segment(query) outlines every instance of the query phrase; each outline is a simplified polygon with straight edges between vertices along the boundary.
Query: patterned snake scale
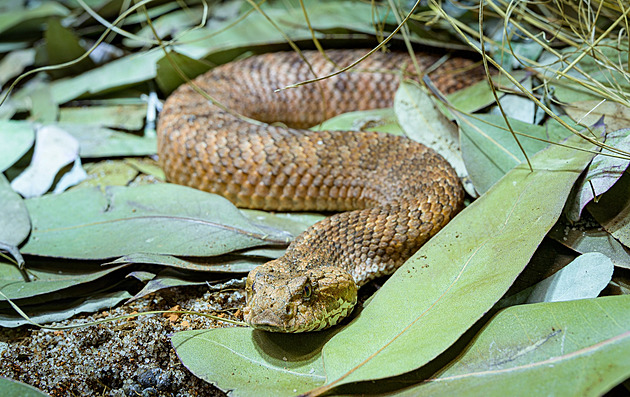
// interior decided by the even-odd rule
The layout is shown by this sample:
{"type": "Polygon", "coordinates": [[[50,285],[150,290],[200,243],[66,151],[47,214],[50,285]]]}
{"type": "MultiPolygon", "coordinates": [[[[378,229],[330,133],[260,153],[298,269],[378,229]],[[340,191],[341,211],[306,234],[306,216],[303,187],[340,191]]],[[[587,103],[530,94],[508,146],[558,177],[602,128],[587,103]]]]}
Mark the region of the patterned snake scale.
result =
{"type": "MultiPolygon", "coordinates": [[[[323,120],[348,111],[390,107],[401,76],[414,70],[408,55],[403,53],[375,53],[353,70],[321,82],[275,93],[273,89],[333,72],[359,58],[367,50],[331,50],[326,52],[334,64],[316,52],[303,52],[313,70],[294,52],[265,54],[220,66],[196,78],[194,82],[231,112],[212,104],[189,85],[183,84],[167,99],[160,117],[158,130],[160,162],[169,181],[222,195],[239,207],[284,211],[334,211],[338,213],[314,224],[292,242],[283,256],[251,270],[247,280],[247,304],[243,311],[245,321],[255,328],[279,332],[300,332],[318,330],[334,325],[350,313],[357,300],[357,289],[374,278],[392,273],[448,222],[462,207],[463,193],[458,177],[448,163],[431,149],[404,137],[374,132],[315,131],[299,129],[318,124],[323,120]],[[262,122],[253,124],[233,112],[262,122]],[[266,124],[279,121],[292,128],[266,124]]],[[[446,64],[446,73],[441,69],[429,76],[437,87],[447,92],[456,90],[480,78],[480,72],[470,60],[452,57],[446,64]]],[[[420,66],[426,70],[440,58],[429,53],[417,55],[420,66]]]]}

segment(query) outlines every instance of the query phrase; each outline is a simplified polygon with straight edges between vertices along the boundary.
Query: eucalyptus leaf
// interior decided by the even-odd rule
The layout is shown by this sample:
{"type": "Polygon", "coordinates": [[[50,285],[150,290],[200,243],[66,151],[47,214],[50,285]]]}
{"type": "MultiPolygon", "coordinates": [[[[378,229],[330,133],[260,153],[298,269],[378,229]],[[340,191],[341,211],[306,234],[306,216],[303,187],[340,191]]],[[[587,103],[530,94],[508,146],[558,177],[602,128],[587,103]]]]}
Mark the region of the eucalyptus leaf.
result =
{"type": "Polygon", "coordinates": [[[33,21],[44,21],[44,18],[55,16],[66,16],[69,14],[69,10],[57,2],[49,1],[44,2],[40,2],[34,7],[11,10],[0,14],[0,35],[13,28],[20,27],[27,30],[28,22],[33,21]]]}
{"type": "MultiPolygon", "coordinates": [[[[460,114],[458,120],[460,127],[460,135],[462,155],[468,171],[477,191],[481,193],[485,192],[504,175],[511,169],[525,160],[524,156],[515,138],[510,132],[502,116],[480,114],[472,116],[460,114]]],[[[543,127],[521,122],[510,118],[510,124],[515,132],[532,136],[532,139],[522,135],[516,136],[529,157],[544,148],[551,142],[557,142],[571,135],[568,131],[560,129],[557,122],[549,123],[543,127]]]]}
{"type": "Polygon", "coordinates": [[[441,113],[428,93],[420,87],[416,81],[405,80],[400,85],[396,93],[394,101],[394,107],[398,120],[406,135],[410,138],[434,149],[452,165],[461,179],[467,178],[468,174],[461,155],[456,126],[441,113]]]}
{"type": "Polygon", "coordinates": [[[0,203],[3,203],[0,207],[0,242],[14,246],[15,250],[26,238],[30,232],[31,226],[29,215],[23,200],[17,193],[12,190],[9,183],[2,173],[0,173],[0,203]]]}
{"type": "Polygon", "coordinates": [[[596,252],[601,253],[609,257],[616,266],[630,269],[630,252],[610,234],[589,217],[588,221],[581,221],[577,223],[572,223],[558,222],[550,232],[548,236],[579,253],[585,253],[596,252]]]}
{"type": "Polygon", "coordinates": [[[5,397],[46,397],[49,395],[32,386],[15,380],[3,377],[0,377],[0,389],[5,397]]]}
{"type": "Polygon", "coordinates": [[[398,395],[407,396],[440,396],[467,395],[471,396],[546,395],[600,396],[630,375],[630,318],[627,314],[630,309],[630,296],[619,296],[575,301],[514,306],[499,312],[452,363],[438,373],[398,395]]]}
{"type": "Polygon", "coordinates": [[[586,207],[596,220],[611,234],[626,247],[630,247],[630,177],[625,173],[605,194],[601,196],[597,203],[592,202],[586,207]]]}
{"type": "MultiPolygon", "coordinates": [[[[575,222],[579,220],[583,209],[587,203],[603,194],[614,185],[617,181],[624,173],[630,164],[630,160],[625,158],[613,157],[611,155],[616,154],[607,149],[603,148],[601,153],[595,156],[588,168],[586,175],[580,181],[579,186],[576,187],[577,191],[577,199],[568,207],[567,212],[568,219],[575,222]]],[[[616,131],[606,134],[606,140],[605,144],[619,150],[627,152],[630,151],[630,128],[616,131]]],[[[593,132],[598,132],[601,128],[601,123],[599,128],[593,132]]]]}
{"type": "Polygon", "coordinates": [[[81,157],[86,158],[133,156],[151,155],[157,153],[157,139],[154,137],[143,137],[110,129],[103,127],[94,127],[94,125],[63,123],[58,125],[73,136],[79,141],[81,157]]]}
{"type": "MultiPolygon", "coordinates": [[[[68,291],[72,289],[77,289],[81,286],[109,276],[119,270],[126,267],[125,264],[96,270],[90,268],[77,270],[63,269],[49,260],[49,262],[28,269],[32,281],[24,281],[20,273],[15,271],[15,267],[11,264],[0,262],[0,290],[6,297],[0,296],[0,301],[6,306],[6,298],[22,303],[32,304],[46,302],[50,300],[53,294],[57,300],[61,297],[79,296],[85,294],[85,289],[78,292],[68,291]],[[41,299],[32,299],[37,297],[41,299]]],[[[112,284],[108,280],[107,284],[101,284],[99,289],[112,284]]],[[[94,292],[94,288],[89,288],[90,292],[94,292]]]]}
{"type": "Polygon", "coordinates": [[[60,110],[59,121],[61,123],[83,124],[84,126],[95,125],[112,128],[124,129],[133,131],[139,130],[143,127],[148,105],[142,104],[136,105],[128,104],[127,105],[76,107],[65,107],[60,110]]]}
{"type": "Polygon", "coordinates": [[[186,271],[199,271],[223,273],[243,273],[248,272],[260,264],[264,263],[265,260],[237,256],[206,258],[181,258],[169,255],[150,254],[142,253],[136,253],[123,256],[109,263],[112,264],[129,263],[142,264],[150,264],[174,268],[186,271]]]}
{"type": "Polygon", "coordinates": [[[3,172],[11,166],[27,153],[32,146],[35,139],[35,131],[31,123],[24,121],[0,120],[0,172],[3,172]]]}
{"type": "Polygon", "coordinates": [[[603,122],[605,123],[607,130],[612,131],[630,128],[630,108],[621,104],[613,102],[603,102],[600,100],[594,101],[581,101],[568,104],[563,108],[571,118],[582,125],[591,125],[597,122],[600,118],[604,117],[603,122]]]}
{"type": "Polygon", "coordinates": [[[103,259],[140,252],[188,256],[216,256],[251,247],[286,244],[291,235],[268,227],[262,228],[244,217],[234,205],[222,197],[182,186],[169,184],[153,184],[129,187],[113,186],[104,189],[94,188],[76,189],[57,195],[26,200],[33,225],[33,231],[22,252],[39,255],[57,257],[87,259],[103,259]]]}
{"type": "Polygon", "coordinates": [[[34,322],[38,324],[41,324],[64,320],[74,316],[80,313],[91,313],[110,308],[133,297],[126,291],[111,292],[92,294],[90,296],[76,299],[60,301],[53,301],[45,305],[38,305],[34,307],[20,307],[28,316],[30,321],[23,318],[14,310],[0,311],[0,326],[7,327],[16,327],[34,322]]]}
{"type": "Polygon", "coordinates": [[[33,64],[35,59],[35,49],[27,48],[27,49],[11,51],[0,61],[0,90],[3,85],[13,78],[22,73],[25,69],[33,64]]]}
{"type": "Polygon", "coordinates": [[[269,333],[243,328],[220,328],[216,329],[178,332],[171,336],[172,345],[183,364],[196,376],[213,384],[225,391],[230,390],[233,396],[294,396],[320,385],[325,381],[325,374],[321,359],[321,345],[330,337],[331,331],[301,335],[269,333]]]}
{"type": "Polygon", "coordinates": [[[48,59],[48,64],[53,65],[61,64],[73,61],[72,64],[63,68],[49,71],[53,76],[58,77],[77,74],[93,68],[96,64],[88,57],[78,62],[75,61],[82,56],[88,51],[80,45],[79,39],[73,31],[64,27],[59,20],[50,18],[47,22],[47,28],[44,37],[46,44],[46,51],[48,59]]]}
{"type": "Polygon", "coordinates": [[[389,107],[384,109],[379,109],[363,111],[359,111],[344,113],[327,120],[320,124],[311,128],[314,130],[331,130],[354,131],[375,131],[389,133],[395,135],[403,135],[403,131],[399,124],[394,110],[389,107]]]}
{"type": "Polygon", "coordinates": [[[582,299],[597,297],[602,290],[606,287],[611,280],[614,268],[614,265],[608,257],[600,253],[588,253],[580,256],[552,276],[540,282],[535,286],[528,299],[527,303],[549,302],[553,302],[582,299]]]}

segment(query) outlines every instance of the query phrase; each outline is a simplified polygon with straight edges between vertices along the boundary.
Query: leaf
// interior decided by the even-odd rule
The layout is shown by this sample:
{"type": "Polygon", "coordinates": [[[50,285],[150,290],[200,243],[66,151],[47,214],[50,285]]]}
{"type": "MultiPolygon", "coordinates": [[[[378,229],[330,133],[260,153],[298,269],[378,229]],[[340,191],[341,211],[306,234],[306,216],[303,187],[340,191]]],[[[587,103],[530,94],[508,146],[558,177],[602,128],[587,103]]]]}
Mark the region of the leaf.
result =
{"type": "Polygon", "coordinates": [[[156,154],[157,150],[157,139],[154,137],[141,137],[133,134],[125,133],[102,127],[95,128],[93,125],[73,124],[65,123],[58,125],[78,140],[80,145],[80,155],[84,158],[112,157],[117,156],[139,156],[156,154]]]}
{"type": "MultiPolygon", "coordinates": [[[[111,292],[94,294],[89,296],[76,299],[60,301],[53,301],[46,305],[38,305],[33,308],[27,307],[20,307],[34,323],[41,324],[64,320],[74,316],[80,313],[92,313],[104,309],[108,309],[133,297],[126,291],[111,292]]],[[[30,323],[14,311],[10,313],[6,312],[0,312],[0,326],[7,327],[16,327],[30,323]]]]}
{"type": "Polygon", "coordinates": [[[26,201],[33,224],[33,231],[29,239],[22,249],[24,253],[47,256],[84,259],[105,259],[140,252],[160,254],[196,256],[215,256],[251,247],[270,245],[285,245],[290,235],[282,231],[260,227],[244,217],[234,205],[222,197],[182,186],[167,184],[154,184],[129,187],[112,186],[102,191],[98,188],[75,189],[58,195],[50,195],[26,201]],[[73,208],[82,208],[78,212],[73,208]]]}
{"type": "Polygon", "coordinates": [[[0,389],[5,397],[47,397],[49,395],[32,386],[15,380],[4,377],[0,377],[0,389]]]}
{"type": "Polygon", "coordinates": [[[79,144],[73,137],[63,130],[54,126],[44,126],[37,129],[37,138],[32,161],[25,171],[13,180],[11,184],[12,188],[23,196],[28,197],[40,196],[50,189],[57,174],[65,166],[72,163],[78,156],[79,144]]]}
{"type": "Polygon", "coordinates": [[[127,38],[123,39],[123,45],[127,47],[143,47],[149,45],[151,40],[155,40],[155,33],[160,37],[165,37],[169,36],[174,37],[178,33],[200,23],[203,15],[203,8],[192,8],[182,9],[167,13],[158,17],[156,16],[152,17],[152,26],[145,26],[137,32],[135,32],[135,36],[145,39],[141,41],[131,38],[127,38]]]}
{"type": "Polygon", "coordinates": [[[600,41],[596,51],[598,59],[593,58],[590,54],[585,55],[580,51],[575,51],[575,47],[567,47],[561,51],[562,61],[555,55],[545,51],[537,63],[544,65],[541,72],[546,79],[545,84],[553,93],[554,97],[561,103],[571,103],[592,100],[601,101],[602,96],[621,96],[630,89],[630,84],[622,73],[605,64],[605,62],[619,65],[623,59],[628,59],[628,52],[621,47],[617,46],[617,43],[609,39],[600,41]],[[559,69],[563,70],[575,60],[578,55],[581,59],[576,66],[580,68],[583,74],[572,68],[567,73],[573,80],[563,77],[558,79],[559,69]],[[601,92],[602,88],[595,84],[598,82],[604,86],[603,93],[597,92],[594,88],[601,92]]]}
{"type": "MultiPolygon", "coordinates": [[[[516,141],[508,129],[502,116],[478,114],[473,116],[460,115],[458,121],[460,128],[460,135],[462,154],[464,162],[476,189],[480,193],[484,193],[506,173],[525,159],[516,141]]],[[[547,146],[549,142],[557,142],[571,134],[567,130],[560,129],[558,122],[549,123],[544,127],[533,125],[510,119],[510,124],[515,131],[548,141],[546,142],[521,136],[518,138],[529,157],[547,146]]]]}
{"type": "Polygon", "coordinates": [[[550,277],[540,282],[535,286],[528,299],[527,303],[550,302],[555,302],[591,298],[595,298],[608,284],[611,280],[614,268],[614,265],[608,257],[600,253],[588,253],[580,256],[565,267],[550,277]]]}
{"type": "MultiPolygon", "coordinates": [[[[595,156],[588,168],[586,176],[582,179],[576,187],[577,191],[577,199],[570,205],[566,211],[568,219],[574,222],[578,221],[586,204],[607,191],[612,187],[623,174],[630,164],[630,160],[616,157],[611,157],[612,152],[603,148],[601,153],[595,156]]],[[[628,152],[630,149],[630,129],[625,129],[606,134],[606,144],[617,149],[628,152]]]]}
{"type": "Polygon", "coordinates": [[[108,106],[70,107],[60,109],[59,123],[64,123],[83,124],[85,128],[95,125],[106,127],[130,130],[138,130],[142,129],[147,111],[147,104],[142,104],[138,105],[126,104],[127,105],[108,106]]]}
{"type": "Polygon", "coordinates": [[[602,395],[630,375],[630,318],[627,314],[630,309],[630,296],[619,296],[575,301],[521,305],[508,308],[498,313],[452,363],[421,383],[399,394],[403,396],[479,395],[492,396],[521,395],[525,394],[548,395],[597,396],[602,395]]]}
{"type": "Polygon", "coordinates": [[[33,89],[30,93],[27,98],[30,104],[31,113],[29,120],[41,123],[51,123],[56,121],[58,117],[59,107],[57,103],[53,99],[49,84],[44,82],[33,85],[33,89]]]}
{"type": "MultiPolygon", "coordinates": [[[[47,259],[33,264],[29,261],[28,271],[32,281],[24,281],[21,275],[12,264],[0,262],[0,291],[10,299],[20,304],[46,303],[53,299],[61,299],[86,295],[84,285],[106,277],[127,266],[121,265],[95,269],[91,266],[79,266],[75,268],[66,264],[59,264],[47,259]]],[[[94,286],[88,288],[89,292],[111,286],[112,282],[110,280],[105,283],[101,283],[98,287],[94,286]]],[[[6,307],[6,298],[0,295],[0,300],[3,304],[2,308],[6,307]]]]}
{"type": "Polygon", "coordinates": [[[141,173],[154,177],[156,180],[164,182],[166,179],[164,172],[159,165],[157,161],[149,158],[128,158],[124,160],[126,164],[131,166],[141,173]]]}
{"type": "Polygon", "coordinates": [[[600,118],[604,117],[604,121],[607,130],[613,131],[630,127],[630,108],[615,102],[589,101],[573,102],[563,107],[566,112],[574,121],[578,122],[582,125],[591,125],[596,123],[600,118]]]}
{"type": "MultiPolygon", "coordinates": [[[[400,124],[408,137],[434,149],[451,164],[456,171],[461,180],[468,181],[468,173],[461,156],[456,125],[451,122],[440,112],[430,96],[414,81],[405,80],[400,85],[396,93],[394,101],[394,108],[400,124]]],[[[470,182],[463,184],[466,190],[474,195],[474,188],[470,182]]]]}
{"type": "Polygon", "coordinates": [[[31,123],[23,121],[4,120],[0,120],[0,142],[3,142],[0,146],[0,172],[3,172],[11,166],[27,153],[32,146],[35,138],[35,132],[31,123]]]}
{"type": "Polygon", "coordinates": [[[176,333],[171,336],[172,345],[183,364],[196,376],[226,391],[231,390],[231,396],[259,396],[263,395],[284,396],[294,396],[322,384],[325,378],[320,352],[321,346],[329,336],[330,331],[300,335],[268,333],[244,328],[219,328],[208,330],[185,331],[176,333]]]}
{"type": "Polygon", "coordinates": [[[109,263],[111,264],[129,263],[142,264],[152,264],[162,266],[166,266],[178,269],[190,271],[199,271],[223,273],[246,273],[263,263],[263,261],[245,257],[231,257],[201,258],[180,258],[169,255],[137,253],[126,255],[109,263]]]}
{"type": "Polygon", "coordinates": [[[29,48],[27,49],[11,51],[0,62],[0,90],[5,83],[6,83],[23,72],[25,68],[33,65],[35,58],[35,49],[29,48]]]}
{"type": "MultiPolygon", "coordinates": [[[[427,243],[388,280],[359,315],[324,346],[322,355],[329,385],[317,391],[324,391],[331,386],[398,375],[426,364],[453,343],[502,297],[528,262],[538,245],[559,216],[572,185],[591,158],[592,154],[553,146],[531,158],[535,169],[531,173],[525,163],[511,171],[483,196],[468,207],[427,243]]],[[[571,137],[566,143],[574,146],[587,148],[591,145],[571,137]]]]}
{"type": "Polygon", "coordinates": [[[66,16],[70,13],[66,8],[56,2],[49,2],[51,1],[39,3],[37,7],[30,8],[26,8],[0,13],[0,35],[12,28],[19,27],[24,30],[28,31],[29,27],[27,22],[31,21],[35,22],[44,18],[55,16],[66,16]]]}
{"type": "Polygon", "coordinates": [[[171,92],[177,88],[180,85],[186,82],[178,72],[173,67],[171,63],[173,61],[189,80],[190,80],[209,70],[213,65],[209,63],[200,61],[186,56],[173,51],[169,53],[170,61],[166,56],[158,61],[157,66],[157,75],[156,80],[160,89],[164,92],[171,92]]]}
{"type": "Polygon", "coordinates": [[[630,177],[625,173],[607,193],[602,196],[597,203],[593,202],[586,207],[596,220],[611,234],[618,240],[627,247],[630,247],[630,177]]]}
{"type": "Polygon", "coordinates": [[[61,104],[77,98],[86,94],[95,94],[114,89],[118,90],[125,87],[155,78],[156,74],[156,63],[164,54],[160,51],[152,51],[148,52],[144,52],[121,58],[71,78],[55,80],[50,84],[53,98],[55,102],[61,104]]]}
{"type": "MultiPolygon", "coordinates": [[[[286,38],[273,27],[265,17],[258,12],[254,12],[235,25],[229,26],[233,21],[226,22],[222,26],[192,30],[181,36],[175,49],[179,53],[194,59],[205,59],[215,63],[224,63],[247,51],[261,51],[260,47],[280,44],[285,48],[286,38]]],[[[337,1],[333,2],[319,2],[311,3],[308,8],[309,20],[317,38],[347,38],[349,32],[361,32],[373,35],[375,25],[388,17],[392,19],[391,13],[387,13],[385,8],[372,4],[353,1],[337,1]]],[[[266,15],[274,20],[283,32],[294,41],[312,40],[312,33],[305,22],[303,10],[299,6],[286,9],[274,8],[276,9],[265,8],[266,15]]]]}
{"type": "MultiPolygon", "coordinates": [[[[533,124],[535,119],[536,105],[531,99],[519,95],[509,94],[501,96],[500,101],[503,111],[511,119],[518,120],[529,124],[533,124]]],[[[530,76],[525,79],[520,81],[522,86],[530,92],[532,91],[532,78],[530,76]]],[[[491,114],[502,116],[502,111],[496,106],[491,109],[491,114]]]]}
{"type": "Polygon", "coordinates": [[[107,160],[97,163],[93,163],[88,166],[86,165],[88,176],[77,188],[83,188],[99,186],[127,186],[130,182],[134,180],[139,173],[137,169],[120,160],[107,160]]]}
{"type": "MultiPolygon", "coordinates": [[[[79,38],[70,30],[63,27],[57,19],[52,18],[47,21],[47,28],[44,37],[46,43],[45,47],[49,65],[55,65],[64,63],[75,60],[82,56],[86,53],[86,49],[81,46],[79,42],[79,38]]],[[[78,74],[87,70],[94,68],[95,63],[88,57],[81,61],[60,69],[51,70],[50,72],[54,77],[58,78],[62,76],[78,74]]]]}
{"type": "Polygon", "coordinates": [[[588,220],[573,224],[569,224],[562,222],[557,223],[549,233],[549,237],[570,248],[577,252],[582,253],[599,252],[609,257],[616,266],[630,269],[630,253],[625,250],[622,244],[617,241],[611,234],[604,230],[590,217],[588,220]]]}
{"type": "Polygon", "coordinates": [[[247,217],[259,225],[263,225],[272,229],[285,231],[296,237],[303,232],[309,227],[325,218],[325,215],[314,213],[272,213],[264,211],[245,209],[241,209],[241,212],[247,217]]]}
{"type": "Polygon", "coordinates": [[[404,135],[393,109],[389,108],[379,109],[363,111],[359,111],[344,113],[327,120],[320,124],[310,129],[314,130],[330,130],[353,131],[376,131],[388,133],[395,135],[404,135]]]}
{"type": "Polygon", "coordinates": [[[2,173],[0,173],[0,203],[3,203],[0,207],[0,242],[11,245],[17,250],[17,246],[21,244],[31,231],[31,225],[29,215],[25,204],[21,197],[11,189],[10,185],[2,173]]]}

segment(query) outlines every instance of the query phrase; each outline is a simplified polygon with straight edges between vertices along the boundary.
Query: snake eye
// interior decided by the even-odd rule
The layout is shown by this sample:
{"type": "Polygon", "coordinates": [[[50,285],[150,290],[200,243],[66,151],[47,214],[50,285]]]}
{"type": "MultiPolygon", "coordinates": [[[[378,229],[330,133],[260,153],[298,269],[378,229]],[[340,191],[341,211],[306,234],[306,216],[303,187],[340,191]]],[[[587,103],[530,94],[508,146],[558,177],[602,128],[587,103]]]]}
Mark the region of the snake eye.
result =
{"type": "Polygon", "coordinates": [[[302,296],[304,300],[309,300],[311,296],[312,292],[312,288],[311,284],[307,284],[303,286],[302,296]]]}

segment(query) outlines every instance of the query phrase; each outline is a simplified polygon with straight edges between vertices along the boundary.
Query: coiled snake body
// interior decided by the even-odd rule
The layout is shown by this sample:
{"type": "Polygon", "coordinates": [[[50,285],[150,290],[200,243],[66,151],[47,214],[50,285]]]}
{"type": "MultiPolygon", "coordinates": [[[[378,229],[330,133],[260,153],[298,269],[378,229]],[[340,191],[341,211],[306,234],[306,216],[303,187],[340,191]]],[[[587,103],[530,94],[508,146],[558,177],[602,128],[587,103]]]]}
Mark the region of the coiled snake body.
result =
{"type": "MultiPolygon", "coordinates": [[[[462,206],[463,194],[457,175],[446,161],[432,150],[407,138],[372,132],[315,131],[294,129],[314,125],[325,119],[344,112],[392,106],[400,75],[411,70],[411,60],[406,54],[376,53],[351,71],[318,83],[274,93],[274,89],[299,81],[327,74],[363,55],[365,50],[339,50],[326,52],[334,64],[315,52],[304,52],[313,70],[295,53],[276,53],[253,57],[216,68],[193,81],[227,109],[266,123],[279,121],[293,128],[251,123],[211,103],[188,85],[181,85],[166,101],[158,126],[160,161],[169,181],[223,195],[238,206],[270,210],[344,211],[316,223],[293,241],[283,256],[251,270],[247,280],[247,303],[243,317],[253,327],[272,331],[293,332],[320,330],[335,324],[350,313],[357,300],[357,288],[375,277],[392,273],[428,239],[444,226],[462,206]]],[[[447,90],[463,85],[469,76],[441,74],[433,82],[447,90]]],[[[418,59],[423,69],[433,64],[438,57],[423,53],[418,59]]],[[[467,61],[454,58],[456,65],[467,65],[467,61]]]]}

